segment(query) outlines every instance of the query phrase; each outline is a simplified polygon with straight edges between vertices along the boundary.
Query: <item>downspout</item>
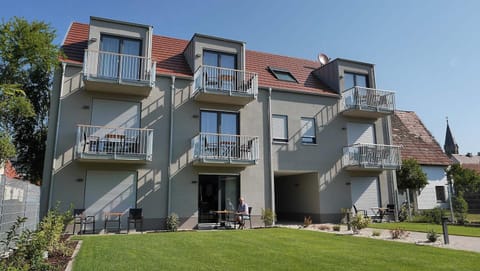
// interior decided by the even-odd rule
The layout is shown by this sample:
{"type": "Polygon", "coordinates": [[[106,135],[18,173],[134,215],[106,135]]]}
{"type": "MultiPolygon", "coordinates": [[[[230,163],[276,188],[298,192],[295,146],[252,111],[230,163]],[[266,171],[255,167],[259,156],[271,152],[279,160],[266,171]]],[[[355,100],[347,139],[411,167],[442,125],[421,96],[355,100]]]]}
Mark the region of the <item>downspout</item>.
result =
{"type": "Polygon", "coordinates": [[[168,170],[168,186],[167,191],[168,189],[167,196],[167,216],[170,215],[171,211],[171,175],[172,177],[171,171],[171,167],[173,152],[173,132],[174,126],[173,117],[174,109],[175,103],[174,105],[175,87],[175,81],[176,77],[172,75],[171,78],[170,107],[169,132],[170,130],[169,137],[169,149],[168,170]]]}
{"type": "MultiPolygon", "coordinates": [[[[274,173],[272,159],[273,161],[272,142],[273,144],[272,135],[272,113],[271,100],[272,88],[268,88],[268,131],[269,153],[269,163],[270,173],[271,203],[271,208],[273,213],[275,214],[275,196],[274,177],[274,173]]],[[[275,219],[272,224],[275,225],[275,219]]]]}
{"type": "Polygon", "coordinates": [[[58,135],[61,110],[61,108],[62,104],[61,99],[64,87],[64,80],[66,67],[66,63],[62,61],[62,72],[60,85],[60,89],[58,99],[57,117],[56,122],[55,133],[53,149],[52,160],[51,174],[50,178],[49,191],[48,205],[48,209],[47,211],[51,209],[51,205],[53,194],[54,183],[55,161],[55,157],[57,149],[58,135]]]}

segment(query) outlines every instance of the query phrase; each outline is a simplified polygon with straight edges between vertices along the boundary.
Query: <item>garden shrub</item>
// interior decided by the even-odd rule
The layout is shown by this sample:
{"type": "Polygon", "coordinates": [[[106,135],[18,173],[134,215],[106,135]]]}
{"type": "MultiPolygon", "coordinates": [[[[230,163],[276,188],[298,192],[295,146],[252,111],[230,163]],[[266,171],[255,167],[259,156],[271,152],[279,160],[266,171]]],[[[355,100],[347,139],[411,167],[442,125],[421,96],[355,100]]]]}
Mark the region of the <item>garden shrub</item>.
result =
{"type": "Polygon", "coordinates": [[[436,242],[439,236],[436,232],[435,230],[431,229],[427,234],[427,239],[431,242],[436,242]]]}
{"type": "Polygon", "coordinates": [[[276,219],[276,215],[274,211],[268,208],[264,209],[262,207],[261,212],[261,218],[264,223],[265,227],[270,226],[272,226],[276,219]]]}
{"type": "Polygon", "coordinates": [[[354,216],[351,222],[352,227],[354,232],[357,233],[362,229],[368,227],[368,226],[371,222],[370,218],[366,217],[365,217],[362,215],[358,215],[354,216]]]}
{"type": "Polygon", "coordinates": [[[417,215],[413,218],[413,222],[419,222],[430,223],[441,224],[442,222],[442,217],[446,215],[446,211],[441,208],[437,207],[433,209],[425,210],[421,211],[419,215],[417,215]]]}
{"type": "Polygon", "coordinates": [[[381,231],[379,230],[373,230],[372,232],[372,236],[377,237],[381,235],[381,231]]]}
{"type": "Polygon", "coordinates": [[[335,231],[339,232],[341,228],[341,226],[339,225],[335,225],[331,228],[333,228],[333,231],[335,231]]]}
{"type": "Polygon", "coordinates": [[[312,218],[309,216],[305,217],[304,218],[304,226],[305,228],[311,225],[312,223],[312,218]]]}
{"type": "Polygon", "coordinates": [[[394,239],[398,239],[409,236],[408,235],[408,231],[407,233],[403,228],[396,228],[391,230],[390,229],[391,238],[394,239]]]}
{"type": "Polygon", "coordinates": [[[25,230],[19,233],[20,225],[26,221],[26,218],[18,218],[7,234],[7,239],[0,241],[5,247],[5,251],[10,255],[0,261],[0,270],[37,270],[41,271],[46,270],[53,270],[57,267],[52,266],[44,257],[44,252],[66,255],[71,255],[71,249],[67,249],[65,241],[60,240],[70,216],[70,211],[61,214],[56,207],[48,212],[39,224],[37,231],[25,230]]]}
{"type": "Polygon", "coordinates": [[[458,195],[454,196],[452,199],[452,203],[455,214],[455,218],[459,224],[463,224],[467,223],[467,219],[468,205],[464,198],[462,193],[458,193],[458,195]]]}
{"type": "Polygon", "coordinates": [[[172,213],[167,217],[166,222],[166,227],[168,231],[175,232],[178,230],[179,222],[179,218],[177,214],[176,213],[172,213]]]}

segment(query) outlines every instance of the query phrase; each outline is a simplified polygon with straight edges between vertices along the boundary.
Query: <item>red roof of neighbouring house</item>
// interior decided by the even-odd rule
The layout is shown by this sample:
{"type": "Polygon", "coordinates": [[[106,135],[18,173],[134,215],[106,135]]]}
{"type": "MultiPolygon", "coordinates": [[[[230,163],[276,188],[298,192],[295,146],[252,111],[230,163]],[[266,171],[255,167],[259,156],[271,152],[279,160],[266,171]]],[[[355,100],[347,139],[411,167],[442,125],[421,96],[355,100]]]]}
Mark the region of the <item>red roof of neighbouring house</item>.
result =
{"type": "Polygon", "coordinates": [[[7,160],[5,163],[4,168],[4,173],[7,178],[14,179],[20,179],[21,177],[16,171],[11,162],[12,161],[7,160]]]}
{"type": "MultiPolygon", "coordinates": [[[[320,65],[314,61],[246,50],[246,70],[258,73],[259,77],[259,86],[265,88],[271,87],[275,89],[294,90],[337,97],[338,95],[311,73],[320,65]],[[269,66],[286,69],[297,79],[299,83],[290,82],[277,80],[268,70],[269,66]]],[[[152,56],[153,60],[157,61],[157,73],[180,76],[193,76],[193,73],[187,63],[183,53],[188,43],[186,40],[154,35],[152,43],[152,56]]],[[[83,63],[84,50],[88,48],[88,39],[89,25],[81,23],[73,22],[66,36],[62,47],[65,57],[61,59],[66,62],[77,64],[83,63]]]]}
{"type": "Polygon", "coordinates": [[[412,158],[418,161],[419,164],[424,165],[436,165],[447,166],[451,164],[450,160],[442,150],[439,144],[430,132],[425,126],[415,112],[409,111],[396,111],[392,117],[392,133],[393,143],[396,145],[401,145],[401,158],[403,159],[412,158]]]}

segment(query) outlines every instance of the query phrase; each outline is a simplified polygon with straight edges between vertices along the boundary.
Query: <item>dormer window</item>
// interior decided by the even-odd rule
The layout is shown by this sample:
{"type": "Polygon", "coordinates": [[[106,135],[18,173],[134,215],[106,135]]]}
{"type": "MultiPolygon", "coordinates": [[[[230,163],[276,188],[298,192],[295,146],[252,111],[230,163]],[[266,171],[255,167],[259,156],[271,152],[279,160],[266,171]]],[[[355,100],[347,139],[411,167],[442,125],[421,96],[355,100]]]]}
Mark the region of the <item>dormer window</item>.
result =
{"type": "Polygon", "coordinates": [[[138,57],[141,56],[141,41],[139,40],[107,35],[102,35],[100,44],[99,67],[99,75],[108,78],[120,78],[128,80],[138,80],[140,75],[141,58],[138,57]],[[120,70],[122,74],[119,74],[120,70]]]}
{"type": "Polygon", "coordinates": [[[270,67],[268,67],[269,69],[276,78],[277,79],[283,81],[293,82],[298,83],[298,82],[294,76],[287,70],[278,68],[270,67]]]}
{"type": "Polygon", "coordinates": [[[344,90],[346,90],[355,87],[353,86],[364,87],[369,87],[367,75],[354,73],[345,72],[344,75],[344,90]]]}
{"type": "Polygon", "coordinates": [[[227,68],[232,69],[236,69],[236,56],[235,54],[231,54],[219,52],[209,51],[204,51],[203,56],[203,65],[211,66],[216,67],[227,68]]]}

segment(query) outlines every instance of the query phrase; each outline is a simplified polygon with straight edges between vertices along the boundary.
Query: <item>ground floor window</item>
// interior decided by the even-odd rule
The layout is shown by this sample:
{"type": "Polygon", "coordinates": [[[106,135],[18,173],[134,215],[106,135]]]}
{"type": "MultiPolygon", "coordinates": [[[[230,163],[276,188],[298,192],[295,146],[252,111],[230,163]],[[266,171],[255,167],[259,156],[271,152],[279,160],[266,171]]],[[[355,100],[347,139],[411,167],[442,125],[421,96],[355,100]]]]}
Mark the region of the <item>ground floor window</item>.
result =
{"type": "Polygon", "coordinates": [[[199,223],[215,223],[218,221],[218,217],[214,211],[221,210],[236,210],[239,197],[240,197],[240,176],[236,175],[199,175],[198,203],[199,215],[199,223]]]}
{"type": "Polygon", "coordinates": [[[446,201],[445,196],[445,187],[443,186],[436,186],[435,188],[436,194],[437,203],[438,202],[444,202],[446,201]]]}

